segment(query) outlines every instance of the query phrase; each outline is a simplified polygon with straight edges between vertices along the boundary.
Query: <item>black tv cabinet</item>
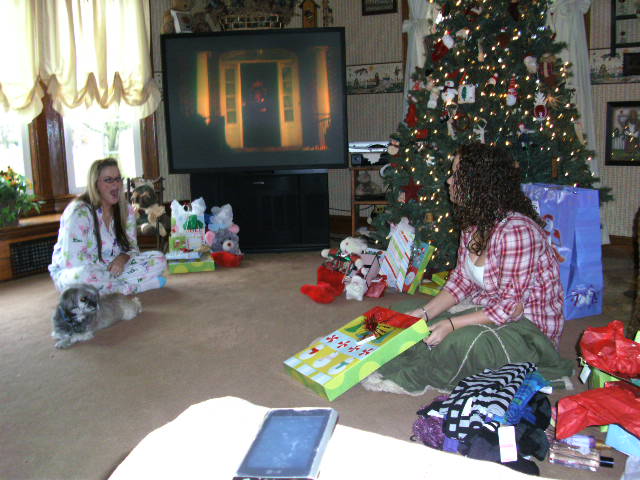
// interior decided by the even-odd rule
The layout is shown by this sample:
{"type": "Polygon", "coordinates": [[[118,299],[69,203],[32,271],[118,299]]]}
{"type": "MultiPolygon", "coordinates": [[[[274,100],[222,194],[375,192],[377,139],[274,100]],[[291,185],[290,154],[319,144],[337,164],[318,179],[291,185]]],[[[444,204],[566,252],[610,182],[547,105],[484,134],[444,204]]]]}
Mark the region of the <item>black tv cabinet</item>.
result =
{"type": "Polygon", "coordinates": [[[326,170],[297,171],[277,171],[238,173],[190,174],[191,195],[193,199],[204,197],[209,214],[211,206],[221,206],[228,203],[233,207],[234,221],[240,228],[240,246],[243,252],[257,252],[303,250],[314,250],[329,247],[329,222],[328,175],[326,170]]]}

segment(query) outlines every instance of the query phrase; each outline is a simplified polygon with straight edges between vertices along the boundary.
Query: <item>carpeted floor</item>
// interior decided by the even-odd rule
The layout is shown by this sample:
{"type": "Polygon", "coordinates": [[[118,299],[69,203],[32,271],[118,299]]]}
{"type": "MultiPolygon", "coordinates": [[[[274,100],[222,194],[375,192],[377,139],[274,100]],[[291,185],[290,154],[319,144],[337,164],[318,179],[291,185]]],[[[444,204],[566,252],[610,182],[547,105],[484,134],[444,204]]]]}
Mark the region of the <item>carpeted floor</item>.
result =
{"type": "MultiPolygon", "coordinates": [[[[324,406],[328,403],[284,373],[282,361],[315,338],[334,329],[375,305],[391,306],[404,298],[397,294],[358,302],[341,297],[331,305],[317,305],[298,292],[301,285],[315,282],[315,271],[321,260],[317,252],[248,255],[240,268],[205,273],[171,276],[165,288],[140,295],[145,311],[136,319],[100,332],[93,340],[64,351],[56,350],[50,337],[50,316],[58,298],[49,277],[43,274],[0,284],[0,365],[0,478],[13,479],[105,479],[125,456],[149,432],[176,417],[190,405],[219,396],[232,395],[269,407],[298,406],[324,406]]],[[[358,385],[329,405],[339,410],[342,424],[408,440],[416,411],[437,393],[432,391],[421,397],[369,392],[358,385]]],[[[606,290],[604,315],[567,322],[560,350],[573,359],[579,334],[588,326],[604,325],[613,319],[628,320],[633,300],[626,293],[635,287],[631,248],[605,247],[606,290]]],[[[540,462],[543,476],[561,478],[620,478],[626,456],[614,452],[615,469],[602,469],[595,474],[540,462]]],[[[556,400],[567,392],[555,392],[552,399],[556,400]]],[[[375,452],[363,453],[367,459],[375,457],[375,452]]],[[[575,377],[577,391],[584,388],[575,377]]]]}

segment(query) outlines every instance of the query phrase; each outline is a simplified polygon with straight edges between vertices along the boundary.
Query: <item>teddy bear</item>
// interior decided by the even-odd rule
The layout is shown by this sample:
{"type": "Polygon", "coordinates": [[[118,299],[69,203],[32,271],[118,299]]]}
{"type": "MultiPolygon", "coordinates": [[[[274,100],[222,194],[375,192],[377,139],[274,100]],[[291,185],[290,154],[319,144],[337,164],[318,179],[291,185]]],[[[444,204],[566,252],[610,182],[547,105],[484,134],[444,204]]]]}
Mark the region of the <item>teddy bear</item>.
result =
{"type": "Polygon", "coordinates": [[[216,232],[220,230],[229,229],[235,234],[239,233],[239,227],[233,223],[233,212],[231,204],[226,204],[220,207],[214,205],[211,209],[211,215],[209,219],[208,228],[211,231],[216,232]]]}
{"type": "Polygon", "coordinates": [[[138,227],[138,231],[143,234],[148,235],[155,234],[157,226],[159,235],[164,238],[167,236],[171,228],[171,220],[164,207],[157,202],[157,197],[152,185],[148,183],[142,183],[134,188],[130,201],[136,212],[138,227]]]}
{"type": "Polygon", "coordinates": [[[317,285],[306,284],[301,287],[301,292],[309,297],[317,303],[330,303],[334,301],[336,297],[342,294],[345,290],[345,282],[347,278],[360,272],[364,265],[360,257],[364,254],[367,248],[367,244],[364,239],[355,237],[347,237],[341,241],[339,249],[322,249],[321,256],[326,259],[324,263],[318,267],[317,274],[317,285]]]}
{"type": "Polygon", "coordinates": [[[233,223],[233,212],[230,204],[226,204],[221,207],[215,206],[211,208],[212,215],[209,219],[208,230],[205,235],[205,239],[211,250],[211,255],[217,264],[226,267],[234,267],[238,266],[242,260],[243,255],[239,247],[239,226],[233,223]]]}

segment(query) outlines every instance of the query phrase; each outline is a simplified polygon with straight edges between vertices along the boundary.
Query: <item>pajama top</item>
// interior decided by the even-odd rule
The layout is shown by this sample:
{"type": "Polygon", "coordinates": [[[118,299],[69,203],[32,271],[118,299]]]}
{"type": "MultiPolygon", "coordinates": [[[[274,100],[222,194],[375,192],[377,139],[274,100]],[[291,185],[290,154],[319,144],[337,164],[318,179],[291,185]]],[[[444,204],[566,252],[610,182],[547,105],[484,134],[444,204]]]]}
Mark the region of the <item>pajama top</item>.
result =
{"type": "Polygon", "coordinates": [[[564,323],[563,310],[564,295],[561,283],[559,266],[553,251],[542,228],[526,215],[511,212],[494,228],[486,248],[486,259],[484,275],[484,287],[480,287],[469,275],[465,266],[470,254],[467,246],[475,229],[468,229],[462,234],[458,251],[457,264],[444,287],[458,302],[467,297],[475,304],[484,306],[484,312],[493,323],[502,324],[519,319],[512,317],[518,304],[522,304],[524,308],[524,316],[534,323],[553,343],[557,347],[564,323]]]}
{"type": "Polygon", "coordinates": [[[52,260],[49,270],[56,286],[61,291],[73,283],[86,283],[94,285],[103,293],[119,292],[125,294],[131,294],[158,287],[156,278],[163,273],[166,266],[166,260],[161,252],[148,252],[140,253],[137,246],[135,212],[129,205],[125,227],[125,231],[131,248],[125,252],[116,239],[114,220],[108,228],[104,223],[102,208],[96,209],[102,244],[102,263],[99,259],[93,219],[89,206],[80,201],[73,201],[65,209],[61,218],[58,239],[53,251],[52,260]],[[108,270],[109,264],[122,252],[130,256],[122,274],[115,278],[108,270]]]}

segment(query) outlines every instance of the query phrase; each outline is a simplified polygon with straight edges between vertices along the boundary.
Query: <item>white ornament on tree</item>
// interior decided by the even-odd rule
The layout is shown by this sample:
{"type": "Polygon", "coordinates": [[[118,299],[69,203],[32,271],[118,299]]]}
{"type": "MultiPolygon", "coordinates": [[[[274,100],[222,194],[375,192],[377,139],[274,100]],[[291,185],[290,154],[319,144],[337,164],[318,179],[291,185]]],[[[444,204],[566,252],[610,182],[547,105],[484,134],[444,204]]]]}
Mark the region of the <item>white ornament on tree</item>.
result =
{"type": "Polygon", "coordinates": [[[458,103],[462,104],[467,103],[475,103],[475,85],[471,84],[465,83],[466,77],[466,72],[460,80],[461,84],[458,89],[458,103]]]}
{"type": "Polygon", "coordinates": [[[473,129],[473,133],[477,136],[479,142],[483,144],[485,144],[485,131],[487,123],[486,119],[479,117],[477,120],[477,126],[473,129]]]}
{"type": "Polygon", "coordinates": [[[426,88],[430,93],[429,99],[427,103],[427,108],[432,109],[437,109],[438,99],[443,88],[444,87],[437,87],[434,82],[430,77],[427,83],[426,88]]]}
{"type": "Polygon", "coordinates": [[[546,105],[547,101],[545,94],[539,91],[535,95],[534,108],[534,112],[533,110],[535,120],[540,122],[544,122],[548,115],[548,110],[546,105]]]}
{"type": "Polygon", "coordinates": [[[446,80],[444,89],[441,94],[441,97],[445,103],[445,105],[456,104],[454,100],[458,92],[455,87],[455,82],[451,80],[446,80]]]}
{"type": "Polygon", "coordinates": [[[538,68],[537,58],[535,56],[529,55],[523,59],[523,62],[528,72],[534,74],[537,72],[538,68]]]}

